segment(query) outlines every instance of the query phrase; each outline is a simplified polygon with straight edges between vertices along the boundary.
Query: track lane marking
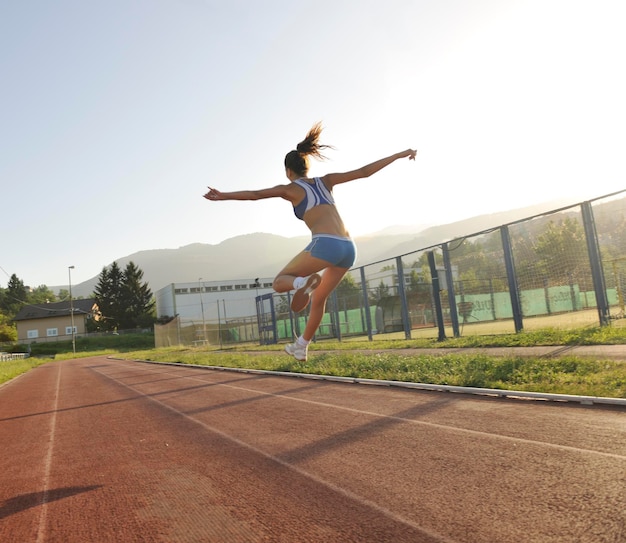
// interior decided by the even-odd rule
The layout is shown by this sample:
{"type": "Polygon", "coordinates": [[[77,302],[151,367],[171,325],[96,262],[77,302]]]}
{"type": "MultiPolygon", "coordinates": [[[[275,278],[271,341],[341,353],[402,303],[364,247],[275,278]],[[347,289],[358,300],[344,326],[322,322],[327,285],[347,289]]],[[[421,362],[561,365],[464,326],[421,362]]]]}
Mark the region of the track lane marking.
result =
{"type": "Polygon", "coordinates": [[[48,443],[48,448],[44,462],[43,491],[41,505],[41,510],[38,523],[37,539],[37,543],[42,543],[45,539],[46,535],[47,519],[49,496],[50,476],[52,465],[52,459],[54,448],[56,432],[57,413],[60,393],[61,371],[62,364],[57,364],[57,377],[53,409],[51,413],[50,429],[48,443]]]}

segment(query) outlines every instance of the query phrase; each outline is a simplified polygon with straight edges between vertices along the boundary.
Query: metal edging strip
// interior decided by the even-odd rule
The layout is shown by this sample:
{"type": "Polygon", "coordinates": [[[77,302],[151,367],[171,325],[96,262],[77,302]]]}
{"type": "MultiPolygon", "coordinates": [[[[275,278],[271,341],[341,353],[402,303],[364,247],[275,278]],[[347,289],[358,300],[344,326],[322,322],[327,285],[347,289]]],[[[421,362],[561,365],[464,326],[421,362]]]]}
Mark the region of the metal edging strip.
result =
{"type": "Polygon", "coordinates": [[[524,398],[560,402],[570,402],[585,405],[614,405],[626,407],[626,398],[617,398],[590,396],[547,393],[501,389],[482,388],[396,381],[314,374],[240,368],[178,363],[180,362],[163,362],[144,360],[131,360],[109,357],[116,360],[124,360],[152,364],[167,365],[192,368],[276,376],[304,378],[314,380],[383,386],[432,391],[458,393],[471,395],[490,396],[505,398],[524,398]]]}

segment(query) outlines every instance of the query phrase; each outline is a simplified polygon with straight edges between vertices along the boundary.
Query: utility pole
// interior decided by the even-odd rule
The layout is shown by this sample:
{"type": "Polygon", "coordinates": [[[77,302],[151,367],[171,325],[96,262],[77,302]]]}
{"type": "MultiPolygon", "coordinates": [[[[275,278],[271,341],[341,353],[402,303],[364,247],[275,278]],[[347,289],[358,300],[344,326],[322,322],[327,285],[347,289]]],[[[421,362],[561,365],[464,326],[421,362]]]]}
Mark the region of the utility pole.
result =
{"type": "Polygon", "coordinates": [[[69,285],[69,296],[70,306],[71,326],[72,344],[73,354],[76,354],[75,334],[74,314],[72,293],[71,270],[76,267],[73,265],[68,267],[69,285]]]}
{"type": "Polygon", "coordinates": [[[202,285],[200,293],[200,300],[202,317],[203,327],[203,343],[205,346],[207,342],[206,329],[206,325],[204,309],[203,304],[203,293],[205,289],[204,284],[202,281],[202,278],[198,278],[200,279],[198,280],[202,285]]]}

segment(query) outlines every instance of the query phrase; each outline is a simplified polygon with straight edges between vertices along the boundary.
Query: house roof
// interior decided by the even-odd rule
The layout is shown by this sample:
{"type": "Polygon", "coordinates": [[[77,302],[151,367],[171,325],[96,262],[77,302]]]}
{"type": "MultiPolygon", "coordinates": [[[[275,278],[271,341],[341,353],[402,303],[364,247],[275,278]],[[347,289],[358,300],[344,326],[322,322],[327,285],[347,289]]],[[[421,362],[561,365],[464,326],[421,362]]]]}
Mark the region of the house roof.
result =
{"type": "MultiPolygon", "coordinates": [[[[33,319],[42,319],[70,315],[70,301],[52,303],[27,305],[21,308],[14,319],[14,321],[19,321],[33,319]]],[[[76,299],[72,301],[72,306],[74,310],[74,315],[81,314],[90,314],[96,307],[96,299],[76,299]]]]}

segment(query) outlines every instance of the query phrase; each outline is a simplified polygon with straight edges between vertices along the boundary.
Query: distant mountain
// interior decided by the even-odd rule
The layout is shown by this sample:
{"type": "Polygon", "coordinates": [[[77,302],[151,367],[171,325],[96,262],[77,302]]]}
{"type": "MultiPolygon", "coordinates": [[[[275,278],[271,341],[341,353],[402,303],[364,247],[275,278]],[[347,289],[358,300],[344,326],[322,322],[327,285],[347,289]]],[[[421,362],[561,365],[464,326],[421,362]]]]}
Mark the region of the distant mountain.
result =
{"type": "Polygon", "coordinates": [[[362,237],[383,236],[399,235],[410,234],[415,234],[420,232],[433,225],[425,224],[410,224],[408,225],[393,225],[376,232],[368,234],[362,237]]]}
{"type": "MultiPolygon", "coordinates": [[[[294,256],[306,245],[308,237],[287,238],[267,233],[256,233],[230,238],[216,245],[196,243],[174,249],[160,249],[140,251],[115,260],[122,269],[132,260],[144,273],[144,278],[154,293],[169,283],[194,282],[201,278],[206,281],[243,278],[272,277],[294,256]]],[[[98,282],[99,275],[72,287],[76,296],[87,296],[91,294],[98,282]]],[[[56,288],[51,289],[56,292],[56,288]]]]}
{"type": "Polygon", "coordinates": [[[420,249],[434,246],[449,240],[462,237],[494,228],[499,226],[544,213],[560,208],[561,206],[554,202],[550,202],[518,209],[479,216],[444,225],[432,226],[412,236],[407,240],[399,241],[385,251],[381,251],[375,260],[382,260],[410,253],[420,249]]]}
{"type": "MultiPolygon", "coordinates": [[[[140,251],[116,260],[122,269],[132,260],[144,273],[144,278],[154,293],[169,283],[194,282],[201,278],[206,281],[233,279],[253,279],[257,277],[273,277],[294,256],[304,248],[309,238],[305,236],[289,238],[267,233],[254,233],[228,239],[216,245],[196,243],[174,249],[161,249],[140,251]]],[[[356,238],[358,253],[357,265],[364,265],[406,254],[456,238],[471,234],[559,208],[555,201],[514,210],[481,216],[444,225],[425,227],[421,225],[392,227],[371,235],[356,238]]],[[[99,281],[97,276],[73,286],[73,294],[78,297],[89,297],[99,281]]],[[[55,292],[66,286],[50,288],[55,292]]]]}
{"type": "Polygon", "coordinates": [[[425,227],[419,231],[416,225],[416,230],[411,233],[411,227],[405,226],[397,230],[392,227],[370,236],[356,238],[359,256],[357,265],[368,264],[406,254],[436,245],[449,240],[473,234],[529,217],[545,213],[559,208],[566,205],[558,202],[547,202],[545,203],[508,211],[483,215],[443,225],[425,227]],[[404,234],[384,235],[387,230],[394,232],[405,232],[404,234]]]}

